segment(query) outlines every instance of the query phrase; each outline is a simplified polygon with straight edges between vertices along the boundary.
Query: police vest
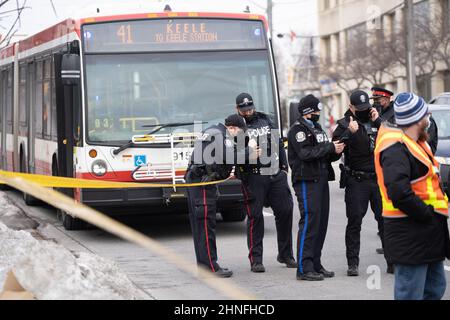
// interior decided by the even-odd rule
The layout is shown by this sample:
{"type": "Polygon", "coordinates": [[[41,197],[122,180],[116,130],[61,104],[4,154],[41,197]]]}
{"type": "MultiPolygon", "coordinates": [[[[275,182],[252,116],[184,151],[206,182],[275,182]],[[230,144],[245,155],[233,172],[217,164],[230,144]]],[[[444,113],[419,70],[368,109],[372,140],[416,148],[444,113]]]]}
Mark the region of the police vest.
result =
{"type": "Polygon", "coordinates": [[[433,206],[436,212],[448,217],[448,199],[440,187],[440,181],[438,173],[438,164],[433,155],[430,148],[426,142],[417,142],[408,137],[401,129],[389,128],[383,125],[379,133],[375,153],[375,164],[378,183],[381,193],[383,204],[383,217],[388,218],[404,218],[408,216],[395,207],[388,196],[384,181],[383,171],[381,165],[381,153],[385,150],[397,143],[401,143],[405,145],[409,151],[413,156],[427,167],[428,171],[426,175],[414,181],[411,181],[411,186],[413,191],[425,204],[433,206]]]}

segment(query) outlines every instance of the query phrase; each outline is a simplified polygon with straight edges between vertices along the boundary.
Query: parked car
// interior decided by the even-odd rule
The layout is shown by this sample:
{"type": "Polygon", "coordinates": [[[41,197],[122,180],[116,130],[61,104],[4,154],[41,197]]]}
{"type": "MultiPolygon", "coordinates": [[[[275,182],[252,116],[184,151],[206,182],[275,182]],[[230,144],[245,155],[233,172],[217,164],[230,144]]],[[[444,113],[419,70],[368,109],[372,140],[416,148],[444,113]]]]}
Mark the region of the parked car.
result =
{"type": "Polygon", "coordinates": [[[429,104],[434,105],[450,105],[450,92],[445,92],[432,99],[429,103],[429,104]]]}
{"type": "Polygon", "coordinates": [[[450,195],[449,185],[450,163],[450,104],[448,105],[430,105],[430,110],[437,125],[438,129],[438,139],[439,137],[438,145],[436,153],[436,158],[440,165],[441,180],[442,180],[444,189],[447,194],[450,195]]]}

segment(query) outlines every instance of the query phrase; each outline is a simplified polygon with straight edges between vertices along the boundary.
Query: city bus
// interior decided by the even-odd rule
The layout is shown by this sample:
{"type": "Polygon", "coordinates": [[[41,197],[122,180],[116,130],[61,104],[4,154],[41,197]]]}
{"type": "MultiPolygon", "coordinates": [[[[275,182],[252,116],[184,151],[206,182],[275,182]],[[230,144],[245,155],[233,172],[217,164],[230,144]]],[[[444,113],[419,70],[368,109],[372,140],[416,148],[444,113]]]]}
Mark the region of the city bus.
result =
{"type": "MultiPolygon", "coordinates": [[[[226,116],[235,112],[235,97],[243,91],[253,95],[258,111],[267,113],[281,129],[280,108],[274,59],[266,16],[241,11],[234,13],[177,11],[162,3],[156,3],[154,9],[139,13],[102,15],[101,11],[91,17],[68,19],[34,35],[0,50],[0,169],[10,171],[108,181],[182,184],[195,139],[207,127],[224,121],[226,116]]],[[[187,210],[186,189],[181,187],[121,189],[74,189],[61,191],[80,202],[112,215],[187,210]]],[[[232,179],[218,186],[218,210],[225,221],[242,221],[246,218],[242,207],[243,199],[239,180],[232,179]]],[[[72,230],[85,228],[84,222],[60,211],[64,228],[72,230]]],[[[24,200],[29,206],[38,203],[31,195],[24,194],[24,200]]]]}

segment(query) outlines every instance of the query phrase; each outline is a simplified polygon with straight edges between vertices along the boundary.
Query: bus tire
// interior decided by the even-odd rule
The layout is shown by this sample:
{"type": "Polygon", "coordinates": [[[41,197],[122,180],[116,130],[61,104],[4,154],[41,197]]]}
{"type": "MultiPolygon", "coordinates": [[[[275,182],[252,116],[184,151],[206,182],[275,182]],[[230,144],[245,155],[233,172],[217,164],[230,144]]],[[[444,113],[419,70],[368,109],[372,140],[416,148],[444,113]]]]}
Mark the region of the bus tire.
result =
{"type": "Polygon", "coordinates": [[[224,222],[243,222],[246,218],[246,213],[241,205],[238,207],[222,209],[221,214],[222,217],[224,222]]]}
{"type": "Polygon", "coordinates": [[[83,220],[76,218],[73,217],[67,213],[59,209],[58,210],[58,215],[61,216],[62,222],[63,225],[66,230],[72,231],[83,230],[87,229],[87,225],[83,220]]]}

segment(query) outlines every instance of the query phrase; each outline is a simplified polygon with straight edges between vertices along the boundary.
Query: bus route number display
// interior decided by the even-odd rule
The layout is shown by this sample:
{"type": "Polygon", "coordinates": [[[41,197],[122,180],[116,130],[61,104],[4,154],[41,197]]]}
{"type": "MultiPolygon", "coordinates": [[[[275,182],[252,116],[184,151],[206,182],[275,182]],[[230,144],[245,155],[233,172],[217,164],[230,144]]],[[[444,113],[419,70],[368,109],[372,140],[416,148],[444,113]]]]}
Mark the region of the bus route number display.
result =
{"type": "Polygon", "coordinates": [[[266,40],[263,25],[261,21],[214,19],[162,19],[158,20],[142,20],[93,24],[83,25],[83,37],[84,49],[86,53],[133,52],[143,52],[213,50],[256,49],[266,49],[266,40]]]}

